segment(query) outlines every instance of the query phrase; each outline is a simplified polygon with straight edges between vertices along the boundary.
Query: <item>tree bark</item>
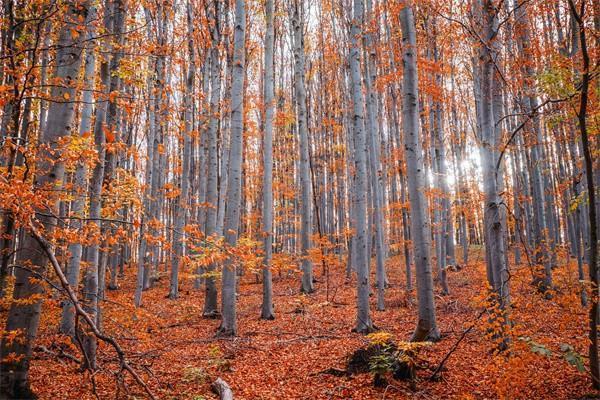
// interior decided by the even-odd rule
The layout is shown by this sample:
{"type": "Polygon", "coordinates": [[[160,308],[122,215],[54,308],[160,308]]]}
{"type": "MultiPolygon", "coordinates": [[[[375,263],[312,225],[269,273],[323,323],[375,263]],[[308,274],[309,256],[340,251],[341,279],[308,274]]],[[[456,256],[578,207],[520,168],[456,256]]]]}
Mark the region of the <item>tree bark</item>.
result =
{"type": "MultiPolygon", "coordinates": [[[[231,126],[229,168],[227,190],[227,207],[225,213],[224,227],[225,241],[228,246],[232,247],[236,246],[239,234],[239,224],[241,204],[241,184],[244,104],[245,52],[246,12],[244,0],[236,0],[235,5],[234,40],[233,68],[231,94],[231,126]]],[[[236,303],[236,261],[231,255],[225,262],[222,272],[222,321],[217,333],[221,336],[235,336],[237,332],[236,303]]]]}
{"type": "Polygon", "coordinates": [[[273,130],[274,100],[274,78],[273,74],[274,58],[274,0],[266,0],[265,6],[266,24],[264,51],[264,98],[265,110],[263,148],[263,209],[262,213],[264,242],[264,257],[262,273],[263,283],[263,293],[261,311],[261,319],[274,319],[271,265],[272,260],[273,224],[273,130]]]}
{"type": "Polygon", "coordinates": [[[183,231],[186,223],[190,182],[189,181],[191,156],[191,144],[193,125],[193,93],[195,78],[196,66],[195,61],[193,27],[194,19],[192,4],[188,0],[187,5],[188,41],[188,54],[189,58],[184,97],[184,129],[183,136],[182,169],[180,181],[180,193],[177,204],[173,236],[173,241],[174,255],[172,261],[169,298],[174,299],[178,298],[179,286],[179,274],[180,262],[183,256],[185,236],[183,231]]]}
{"type": "Polygon", "coordinates": [[[415,22],[412,6],[406,6],[401,10],[400,21],[402,33],[403,51],[402,57],[404,66],[402,92],[403,100],[403,134],[407,172],[407,184],[408,188],[411,214],[411,235],[416,273],[418,308],[418,319],[417,326],[412,336],[411,341],[438,340],[440,336],[436,321],[430,251],[431,242],[431,230],[426,209],[426,202],[424,194],[425,186],[425,178],[422,145],[419,137],[420,129],[418,102],[419,96],[418,87],[417,55],[415,22]]]}
{"type": "Polygon", "coordinates": [[[593,387],[600,390],[600,361],[598,351],[598,326],[600,317],[598,301],[599,297],[600,245],[598,234],[600,227],[596,210],[598,204],[594,176],[597,172],[592,155],[594,150],[587,131],[587,113],[590,78],[590,57],[587,49],[586,28],[583,20],[585,13],[585,2],[582,2],[579,13],[577,10],[573,0],[569,0],[569,5],[572,15],[576,19],[579,29],[579,35],[582,57],[582,70],[579,108],[577,114],[581,138],[588,191],[588,206],[590,251],[589,274],[592,285],[591,306],[589,312],[589,323],[590,327],[589,338],[589,349],[590,371],[593,387]]]}
{"type": "MultiPolygon", "coordinates": [[[[385,298],[386,274],[385,263],[386,259],[385,228],[383,214],[383,171],[380,159],[380,133],[378,129],[377,119],[379,118],[379,111],[377,105],[377,94],[374,89],[377,73],[375,46],[371,32],[364,35],[364,47],[367,54],[365,62],[365,82],[367,98],[366,102],[367,118],[368,122],[365,126],[368,143],[368,155],[371,186],[373,197],[373,222],[375,233],[377,304],[377,310],[381,311],[385,310],[385,298]]],[[[366,20],[372,19],[372,0],[367,0],[367,11],[366,20]]]]}
{"type": "MultiPolygon", "coordinates": [[[[79,135],[84,138],[91,133],[92,127],[92,116],[94,108],[93,101],[93,93],[95,78],[95,65],[96,67],[95,47],[92,42],[86,49],[84,80],[88,85],[87,89],[83,91],[82,99],[84,104],[81,113],[79,135]]],[[[71,215],[75,216],[71,224],[71,229],[80,230],[83,224],[81,218],[83,218],[87,191],[86,189],[87,171],[85,160],[81,160],[78,164],[76,169],[73,186],[73,190],[75,197],[71,206],[71,215]]],[[[71,287],[78,287],[80,276],[80,267],[83,247],[81,242],[73,242],[68,247],[69,257],[67,267],[67,279],[71,287]]],[[[72,302],[65,300],[62,306],[60,332],[74,337],[75,331],[75,310],[72,302]]],[[[88,27],[87,39],[92,41],[95,35],[95,30],[92,23],[88,27]]],[[[96,7],[91,7],[88,14],[88,23],[96,17],[96,7]]]]}
{"type": "Polygon", "coordinates": [[[362,83],[360,65],[360,45],[359,40],[362,34],[363,14],[363,7],[362,0],[354,0],[351,27],[349,62],[352,89],[353,109],[353,135],[354,147],[355,181],[353,188],[354,237],[352,243],[353,251],[355,251],[354,265],[357,275],[357,318],[354,330],[363,333],[370,333],[373,329],[369,307],[369,265],[367,213],[368,209],[367,198],[368,187],[367,172],[367,157],[368,153],[364,113],[365,104],[362,89],[362,83]]]}
{"type": "Polygon", "coordinates": [[[499,171],[502,167],[496,168],[498,161],[498,150],[501,138],[496,134],[493,104],[494,85],[501,84],[494,80],[494,66],[493,41],[496,36],[497,24],[497,15],[492,0],[484,0],[482,7],[477,11],[481,14],[482,28],[482,35],[486,43],[479,48],[479,63],[475,67],[475,74],[479,76],[479,93],[481,97],[481,104],[479,109],[481,152],[485,202],[484,215],[484,238],[486,245],[486,260],[489,284],[492,288],[493,301],[498,305],[501,315],[497,316],[501,322],[501,331],[494,334],[502,339],[500,346],[505,347],[507,338],[505,330],[509,324],[508,315],[510,304],[508,274],[508,269],[505,256],[504,229],[505,225],[502,221],[502,214],[500,209],[502,201],[500,193],[499,171]]]}
{"type": "Polygon", "coordinates": [[[297,0],[292,0],[291,18],[293,39],[295,97],[297,112],[297,123],[300,153],[299,169],[301,192],[301,244],[302,272],[301,293],[310,293],[314,292],[313,279],[313,265],[308,253],[311,247],[312,221],[312,210],[310,169],[308,133],[308,122],[306,104],[305,69],[304,38],[301,16],[302,3],[297,0]]]}
{"type": "MultiPolygon", "coordinates": [[[[206,193],[206,203],[210,205],[206,210],[205,231],[207,238],[212,236],[216,238],[217,233],[218,203],[218,149],[217,149],[220,106],[221,77],[220,74],[220,55],[219,46],[221,41],[220,36],[220,23],[221,1],[214,2],[214,13],[210,15],[214,18],[214,26],[211,30],[212,42],[212,46],[210,50],[211,64],[210,117],[208,131],[208,171],[206,193]]],[[[218,293],[214,275],[215,265],[211,263],[208,267],[208,273],[205,280],[205,300],[203,314],[206,317],[212,318],[218,316],[218,301],[217,297],[218,293]]]]}

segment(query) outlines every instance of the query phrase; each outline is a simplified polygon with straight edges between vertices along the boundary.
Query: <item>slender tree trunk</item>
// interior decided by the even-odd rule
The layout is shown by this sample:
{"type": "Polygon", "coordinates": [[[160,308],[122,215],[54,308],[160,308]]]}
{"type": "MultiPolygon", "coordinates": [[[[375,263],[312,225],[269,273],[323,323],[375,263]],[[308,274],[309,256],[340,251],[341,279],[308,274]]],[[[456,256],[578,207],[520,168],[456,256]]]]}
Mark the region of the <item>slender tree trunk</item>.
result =
{"type": "MultiPolygon", "coordinates": [[[[15,45],[21,38],[24,25],[21,20],[16,18],[15,0],[4,0],[3,5],[3,16],[5,20],[5,25],[2,29],[2,54],[7,55],[7,61],[2,63],[3,68],[0,72],[4,80],[0,80],[12,93],[2,108],[2,118],[0,122],[0,138],[1,142],[0,165],[6,168],[6,175],[9,179],[13,174],[18,148],[25,143],[25,138],[19,136],[18,125],[21,109],[18,80],[16,73],[22,66],[23,61],[18,56],[15,45]]],[[[10,274],[9,267],[10,260],[14,257],[13,253],[16,241],[15,220],[10,210],[2,210],[0,232],[0,297],[4,296],[7,283],[7,278],[10,274]]]]}
{"type": "MultiPolygon", "coordinates": [[[[529,127],[533,130],[534,136],[531,151],[531,179],[533,199],[535,247],[536,261],[542,270],[536,278],[535,283],[546,296],[551,296],[548,292],[552,287],[552,261],[549,243],[550,239],[548,230],[545,185],[542,170],[544,159],[542,127],[539,116],[535,115],[529,127]]],[[[525,4],[517,4],[516,19],[517,23],[515,29],[519,33],[517,37],[517,46],[523,58],[532,57],[531,49],[527,10],[525,4]]],[[[522,69],[524,84],[524,108],[526,114],[530,114],[538,108],[537,95],[533,87],[535,76],[535,72],[529,63],[523,63],[522,69]]]]}
{"type": "MultiPolygon", "coordinates": [[[[243,130],[244,101],[245,55],[246,12],[244,0],[236,0],[235,5],[234,40],[233,68],[231,94],[231,129],[228,183],[227,188],[227,198],[228,202],[225,214],[224,227],[225,241],[228,246],[234,247],[237,243],[239,232],[239,224],[241,204],[241,186],[243,130]]],[[[221,336],[235,336],[237,332],[236,303],[236,265],[237,261],[230,256],[226,261],[222,271],[222,321],[217,333],[221,336]]]]}
{"type": "Polygon", "coordinates": [[[496,36],[497,22],[497,14],[491,0],[485,0],[480,10],[483,27],[483,36],[486,43],[480,47],[480,64],[476,65],[476,73],[479,77],[479,92],[481,96],[480,117],[481,124],[480,128],[481,152],[485,202],[484,215],[484,238],[486,245],[486,260],[489,282],[493,290],[493,300],[498,306],[501,313],[498,317],[502,322],[502,331],[496,334],[502,338],[500,346],[504,348],[507,339],[504,330],[508,324],[508,309],[510,305],[508,278],[508,268],[505,257],[504,230],[500,209],[502,201],[500,194],[498,178],[501,165],[497,168],[500,137],[496,134],[493,104],[494,83],[499,86],[499,82],[494,81],[494,66],[493,41],[496,36]]]}
{"type": "Polygon", "coordinates": [[[176,213],[173,236],[173,241],[174,255],[172,261],[170,283],[169,298],[174,299],[178,298],[179,286],[179,274],[180,262],[183,256],[185,235],[183,231],[185,226],[188,207],[190,165],[191,157],[191,144],[193,125],[193,93],[195,72],[196,66],[195,61],[193,28],[194,18],[192,4],[188,0],[187,5],[188,41],[188,52],[189,60],[184,97],[184,122],[182,162],[181,182],[180,187],[181,187],[178,204],[176,204],[176,213]]]}
{"type": "MultiPolygon", "coordinates": [[[[365,62],[365,84],[367,97],[366,101],[367,121],[365,125],[368,144],[368,155],[371,184],[371,189],[373,196],[373,217],[375,236],[376,264],[377,296],[377,311],[385,310],[385,302],[384,298],[386,282],[386,276],[385,263],[386,259],[385,236],[385,228],[383,214],[383,172],[380,157],[380,135],[377,122],[379,115],[377,104],[377,94],[374,89],[377,72],[375,46],[371,32],[364,35],[364,45],[367,55],[365,62]]],[[[367,22],[372,16],[372,0],[367,0],[367,22]]]]}
{"type": "Polygon", "coordinates": [[[367,333],[373,330],[373,326],[370,315],[369,302],[370,287],[369,282],[369,265],[367,213],[368,209],[367,198],[368,185],[367,176],[367,157],[368,153],[364,113],[365,104],[362,89],[362,83],[360,67],[360,48],[359,39],[362,34],[363,14],[363,5],[362,0],[353,0],[353,13],[351,22],[350,49],[349,60],[352,90],[353,108],[353,121],[355,180],[353,198],[353,205],[355,232],[352,244],[355,255],[355,266],[357,274],[357,318],[355,332],[367,333]]]}
{"type": "MultiPolygon", "coordinates": [[[[220,16],[221,10],[220,1],[214,3],[215,10],[212,16],[215,21],[215,26],[211,29],[212,37],[212,46],[210,50],[211,60],[211,72],[210,115],[208,131],[208,171],[206,193],[206,203],[210,205],[206,210],[205,233],[208,238],[212,236],[216,238],[217,233],[218,214],[218,151],[217,147],[220,104],[221,78],[220,73],[220,54],[219,50],[220,38],[220,16]]],[[[205,300],[203,312],[204,317],[213,318],[219,315],[217,298],[218,294],[214,272],[216,266],[213,264],[208,265],[208,272],[205,282],[205,300]]]]}
{"type": "Polygon", "coordinates": [[[273,231],[273,123],[274,105],[274,78],[273,74],[274,60],[274,0],[266,0],[265,8],[266,22],[266,28],[264,50],[264,95],[265,113],[263,147],[263,210],[262,214],[264,242],[264,263],[262,271],[263,283],[263,292],[261,314],[261,319],[274,319],[273,302],[272,276],[271,271],[273,231]]]}
{"type": "Polygon", "coordinates": [[[436,321],[430,251],[431,231],[426,210],[426,200],[423,192],[425,188],[424,154],[419,136],[420,131],[418,101],[419,96],[418,87],[416,32],[414,16],[412,6],[405,6],[400,13],[400,21],[402,33],[403,51],[403,63],[404,67],[402,91],[403,101],[403,134],[407,171],[407,178],[411,215],[411,234],[416,272],[418,307],[418,322],[411,341],[438,340],[440,336],[436,321]]]}
{"type": "Polygon", "coordinates": [[[293,40],[295,96],[297,112],[297,123],[300,153],[299,169],[301,192],[301,243],[302,273],[301,292],[310,293],[314,292],[313,281],[313,265],[308,253],[311,247],[312,221],[312,207],[308,131],[308,124],[306,104],[305,69],[304,38],[301,16],[302,3],[297,0],[293,0],[292,4],[291,17],[293,40]]]}
{"type": "MultiPolygon", "coordinates": [[[[93,93],[96,69],[95,47],[92,43],[86,47],[84,81],[88,86],[83,92],[83,104],[79,129],[79,134],[82,139],[90,136],[92,125],[92,116],[94,108],[93,99],[93,93]]],[[[75,173],[73,188],[75,198],[71,206],[71,215],[75,217],[71,223],[71,229],[80,230],[83,224],[81,219],[85,216],[87,169],[85,159],[78,163],[75,173]]],[[[81,260],[83,247],[81,242],[73,242],[68,247],[69,256],[66,275],[70,286],[75,288],[79,286],[81,260]]],[[[75,311],[73,302],[64,300],[62,308],[60,332],[71,336],[75,335],[75,311]]],[[[96,18],[96,7],[91,7],[88,14],[88,23],[96,18]]],[[[88,40],[93,40],[96,31],[90,23],[87,35],[88,40]]]]}
{"type": "Polygon", "coordinates": [[[589,312],[590,336],[589,349],[590,371],[594,389],[600,389],[600,361],[598,353],[598,327],[600,317],[598,303],[599,299],[600,241],[598,234],[600,227],[596,210],[598,203],[596,199],[596,190],[594,178],[594,174],[598,174],[598,170],[594,167],[593,149],[587,129],[587,113],[590,79],[590,57],[587,49],[586,28],[583,20],[585,13],[585,2],[582,2],[579,13],[573,0],[569,0],[569,5],[571,12],[579,27],[579,35],[582,57],[582,67],[580,97],[580,102],[577,114],[581,138],[588,191],[588,206],[590,251],[589,274],[592,287],[591,306],[589,312]]]}
{"type": "MultiPolygon", "coordinates": [[[[147,78],[146,82],[147,90],[147,95],[151,97],[147,109],[148,116],[147,120],[146,151],[146,159],[144,183],[144,189],[142,205],[142,214],[140,218],[136,283],[136,288],[134,298],[134,305],[139,308],[142,304],[142,298],[145,285],[145,279],[148,275],[149,263],[151,257],[149,253],[151,248],[148,244],[147,236],[149,232],[147,225],[151,220],[151,215],[146,215],[151,212],[152,202],[152,189],[155,172],[153,167],[154,163],[154,158],[157,157],[154,144],[157,133],[156,120],[156,99],[152,97],[155,89],[155,68],[156,61],[154,57],[149,57],[149,70],[153,71],[147,78]]],[[[152,26],[150,14],[149,10],[144,10],[146,15],[147,29],[147,36],[149,40],[152,38],[152,26]]]]}
{"type": "MultiPolygon", "coordinates": [[[[110,65],[110,81],[108,106],[106,121],[107,130],[112,133],[112,138],[109,138],[105,156],[105,165],[102,186],[108,188],[114,186],[117,165],[120,155],[119,147],[113,145],[121,142],[121,127],[119,122],[120,112],[116,99],[111,99],[110,95],[119,94],[121,87],[121,78],[119,74],[120,62],[122,58],[124,41],[124,31],[126,7],[123,0],[112,0],[106,4],[111,6],[113,23],[111,32],[115,43],[110,65]]],[[[104,221],[101,227],[103,243],[98,270],[98,300],[104,300],[106,284],[106,271],[109,259],[115,258],[111,255],[116,255],[118,246],[116,243],[109,246],[108,239],[115,231],[115,227],[110,222],[104,221]]],[[[101,329],[101,308],[98,308],[97,328],[101,329]]],[[[105,196],[102,200],[102,207],[106,204],[107,200],[105,196]]]]}

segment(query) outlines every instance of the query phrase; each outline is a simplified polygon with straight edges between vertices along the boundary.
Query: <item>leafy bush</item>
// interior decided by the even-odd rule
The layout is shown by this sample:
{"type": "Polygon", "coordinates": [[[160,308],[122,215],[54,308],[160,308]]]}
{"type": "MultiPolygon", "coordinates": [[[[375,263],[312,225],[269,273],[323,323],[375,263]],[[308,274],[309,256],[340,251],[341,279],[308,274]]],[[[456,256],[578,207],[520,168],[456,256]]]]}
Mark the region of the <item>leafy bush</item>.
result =
{"type": "Polygon", "coordinates": [[[183,377],[183,381],[192,383],[203,384],[207,381],[209,377],[207,373],[204,368],[198,367],[188,367],[184,369],[183,377]]]}
{"type": "Polygon", "coordinates": [[[431,344],[430,342],[395,342],[392,335],[386,332],[377,332],[367,336],[370,342],[369,346],[361,352],[357,351],[353,356],[355,362],[362,357],[367,359],[368,365],[368,371],[373,374],[375,386],[383,386],[387,383],[385,376],[391,374],[395,379],[412,380],[416,379],[416,370],[421,360],[419,356],[420,351],[431,344]]]}

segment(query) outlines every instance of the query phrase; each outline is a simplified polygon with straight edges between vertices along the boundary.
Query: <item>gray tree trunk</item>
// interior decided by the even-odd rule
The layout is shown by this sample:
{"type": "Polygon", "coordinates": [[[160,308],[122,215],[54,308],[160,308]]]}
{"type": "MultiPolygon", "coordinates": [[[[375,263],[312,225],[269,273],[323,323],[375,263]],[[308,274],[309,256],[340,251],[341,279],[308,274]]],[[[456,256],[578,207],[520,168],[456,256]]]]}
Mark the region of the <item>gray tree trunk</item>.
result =
{"type": "MultiPolygon", "coordinates": [[[[217,150],[221,84],[219,47],[220,41],[220,30],[219,25],[221,8],[219,0],[215,5],[214,15],[215,25],[211,30],[212,35],[211,64],[210,117],[208,131],[208,168],[206,192],[206,203],[211,206],[206,209],[205,232],[207,237],[217,235],[218,201],[218,148],[217,150]]],[[[218,316],[218,293],[214,274],[215,264],[208,265],[208,275],[205,280],[205,300],[203,314],[206,317],[212,318],[218,316]]]]}
{"type": "MultiPolygon", "coordinates": [[[[368,55],[365,61],[365,82],[367,97],[366,106],[368,118],[368,129],[366,134],[368,142],[369,166],[373,199],[373,218],[375,234],[376,266],[377,296],[377,310],[381,311],[385,309],[385,302],[384,298],[386,282],[386,276],[385,263],[386,259],[385,232],[385,227],[383,215],[383,170],[380,159],[380,134],[378,128],[377,120],[379,117],[379,111],[377,105],[377,94],[373,86],[375,84],[377,73],[375,46],[373,42],[372,34],[368,33],[364,35],[364,43],[365,49],[368,55]]],[[[371,0],[367,0],[367,20],[372,17],[372,4],[371,0]]]]}
{"type": "MultiPolygon", "coordinates": [[[[96,117],[94,125],[94,140],[98,158],[93,170],[89,188],[89,210],[90,222],[96,232],[101,233],[101,210],[102,202],[101,198],[105,167],[106,151],[105,122],[108,111],[107,101],[101,101],[96,108],[96,117]]],[[[84,279],[83,302],[83,309],[96,321],[98,317],[98,291],[100,259],[99,253],[101,237],[86,248],[86,260],[88,265],[84,279]]],[[[96,349],[97,345],[95,335],[85,335],[82,341],[87,356],[85,361],[88,367],[94,369],[96,365],[96,349]]],[[[109,67],[109,60],[104,60],[100,67],[100,77],[103,88],[111,88],[111,77],[109,67]]],[[[105,1],[104,26],[107,32],[112,32],[114,16],[111,1],[105,1]]],[[[108,42],[107,47],[111,48],[108,42]]]]}
{"type": "Polygon", "coordinates": [[[484,238],[486,245],[486,261],[490,286],[493,288],[494,298],[503,314],[500,318],[504,325],[508,324],[508,310],[510,303],[508,279],[509,277],[505,254],[505,240],[504,229],[505,225],[502,221],[500,188],[501,184],[498,180],[501,168],[496,168],[498,162],[500,138],[495,128],[493,105],[494,85],[501,84],[494,81],[494,65],[493,42],[498,24],[496,11],[491,0],[485,0],[481,7],[482,35],[487,44],[480,47],[479,54],[480,63],[475,67],[475,74],[479,76],[479,83],[478,87],[481,100],[480,115],[480,132],[482,168],[484,187],[485,204],[484,213],[484,238]]]}
{"type": "MultiPolygon", "coordinates": [[[[146,225],[151,218],[145,213],[149,213],[152,206],[152,188],[155,174],[153,166],[156,154],[154,145],[156,133],[156,99],[152,98],[155,86],[154,82],[155,78],[154,74],[149,74],[146,81],[147,91],[147,95],[151,97],[147,110],[148,117],[147,119],[146,160],[144,184],[144,189],[139,234],[136,284],[136,288],[134,298],[134,305],[139,308],[142,304],[142,299],[145,282],[145,278],[148,274],[148,264],[150,259],[149,248],[146,236],[148,232],[146,225]]],[[[146,16],[148,41],[152,38],[152,21],[149,10],[144,10],[146,16]]],[[[153,57],[149,57],[149,70],[154,70],[156,61],[153,57]]]]}
{"type": "Polygon", "coordinates": [[[186,223],[190,182],[189,183],[191,152],[191,144],[193,125],[193,93],[195,72],[196,66],[195,62],[193,28],[194,18],[192,4],[188,0],[187,5],[188,41],[188,52],[189,60],[184,97],[184,121],[182,165],[181,179],[179,200],[176,204],[173,243],[174,255],[172,261],[169,298],[174,299],[178,297],[179,283],[179,273],[180,261],[183,256],[185,235],[183,231],[186,223]]]}
{"type": "Polygon", "coordinates": [[[425,188],[424,155],[419,136],[420,131],[418,101],[418,83],[416,33],[413,9],[409,5],[401,10],[400,17],[403,47],[403,63],[404,67],[402,91],[403,99],[403,134],[407,172],[407,184],[409,193],[411,225],[411,234],[416,272],[418,307],[418,322],[411,341],[437,340],[440,336],[436,321],[430,253],[431,231],[426,209],[426,200],[423,192],[425,188]]]}
{"type": "MultiPolygon", "coordinates": [[[[241,186],[243,131],[244,97],[246,12],[244,0],[236,0],[235,5],[234,40],[233,68],[231,94],[231,129],[228,183],[227,188],[227,206],[225,214],[224,227],[225,241],[228,246],[236,246],[239,234],[239,224],[241,204],[241,186]]],[[[236,305],[236,265],[237,261],[230,257],[226,261],[222,271],[222,321],[217,333],[221,336],[235,336],[237,332],[236,305]]]]}
{"type": "Polygon", "coordinates": [[[363,14],[363,7],[362,0],[354,0],[351,27],[349,60],[353,103],[353,125],[354,147],[355,181],[353,188],[353,207],[355,234],[351,244],[355,252],[354,265],[357,275],[357,317],[355,331],[363,333],[367,333],[373,331],[373,326],[370,315],[369,302],[370,287],[369,282],[369,256],[368,252],[367,199],[368,186],[367,175],[367,157],[368,153],[364,113],[365,104],[362,89],[362,83],[360,65],[360,48],[359,39],[362,34],[363,14]]]}
{"type": "Polygon", "coordinates": [[[310,293],[314,292],[313,281],[313,266],[309,256],[309,251],[311,247],[312,221],[312,207],[308,131],[308,122],[306,104],[305,69],[304,38],[301,16],[302,3],[297,0],[293,0],[291,8],[291,17],[293,40],[295,96],[297,112],[297,123],[300,153],[299,169],[301,192],[301,241],[302,273],[301,292],[310,293]]]}
{"type": "MultiPolygon", "coordinates": [[[[81,116],[79,130],[79,136],[90,135],[92,126],[92,116],[94,108],[94,98],[93,93],[95,78],[95,47],[91,41],[86,47],[85,68],[83,81],[87,84],[87,89],[83,91],[81,116]]],[[[73,185],[73,190],[75,197],[71,205],[71,216],[75,217],[71,223],[71,229],[79,231],[82,227],[82,220],[85,216],[85,206],[87,190],[87,170],[86,163],[82,161],[77,165],[73,185]]],[[[67,267],[67,279],[70,286],[74,288],[78,288],[80,276],[80,267],[83,247],[81,242],[75,242],[68,245],[69,257],[67,267]]],[[[72,302],[65,300],[62,306],[60,332],[71,336],[75,335],[75,310],[72,302]]],[[[87,36],[88,40],[93,40],[95,33],[94,25],[89,23],[87,36]]],[[[88,21],[96,19],[96,7],[90,7],[88,14],[88,21]]]]}
{"type": "MultiPolygon", "coordinates": [[[[110,255],[116,255],[118,246],[117,244],[109,245],[107,243],[108,239],[115,230],[111,223],[104,221],[101,230],[104,243],[104,248],[110,250],[103,250],[100,254],[100,259],[98,271],[98,299],[102,301],[105,297],[106,279],[106,270],[109,259],[114,258],[110,255]]],[[[109,19],[113,20],[111,33],[114,37],[115,49],[121,49],[124,44],[125,39],[124,32],[126,7],[123,0],[112,0],[106,5],[110,4],[112,14],[109,19]]],[[[115,177],[117,164],[120,154],[119,148],[109,148],[105,155],[106,159],[103,180],[103,187],[111,187],[115,177]]],[[[120,126],[119,119],[120,115],[120,111],[116,100],[109,100],[106,121],[107,129],[113,133],[115,144],[121,142],[120,126]]],[[[109,92],[118,94],[121,89],[121,79],[119,75],[120,60],[122,59],[122,51],[115,51],[111,58],[110,67],[110,83],[109,92]]],[[[101,309],[98,310],[97,326],[101,329],[101,309]]],[[[105,203],[107,199],[105,197],[102,202],[105,203]]]]}
{"type": "Polygon", "coordinates": [[[266,22],[266,28],[264,50],[264,97],[265,111],[263,149],[263,209],[262,213],[264,242],[264,263],[262,271],[263,283],[263,292],[261,314],[261,319],[274,319],[272,277],[271,271],[273,232],[273,134],[274,98],[274,74],[273,70],[274,64],[274,0],[266,0],[265,8],[266,22]]]}
{"type": "MultiPolygon", "coordinates": [[[[542,171],[544,154],[542,129],[539,117],[536,113],[532,120],[532,124],[527,124],[534,132],[535,139],[531,151],[531,171],[532,199],[534,214],[534,226],[536,263],[544,267],[535,281],[541,291],[549,295],[548,290],[552,288],[552,258],[550,257],[549,236],[547,220],[547,213],[545,183],[542,171]]],[[[516,15],[517,47],[522,57],[531,57],[531,46],[526,5],[522,4],[516,8],[516,15]]],[[[525,114],[531,114],[538,106],[537,94],[530,83],[535,76],[535,72],[529,63],[524,63],[522,68],[524,87],[524,102],[523,106],[525,114]]]]}

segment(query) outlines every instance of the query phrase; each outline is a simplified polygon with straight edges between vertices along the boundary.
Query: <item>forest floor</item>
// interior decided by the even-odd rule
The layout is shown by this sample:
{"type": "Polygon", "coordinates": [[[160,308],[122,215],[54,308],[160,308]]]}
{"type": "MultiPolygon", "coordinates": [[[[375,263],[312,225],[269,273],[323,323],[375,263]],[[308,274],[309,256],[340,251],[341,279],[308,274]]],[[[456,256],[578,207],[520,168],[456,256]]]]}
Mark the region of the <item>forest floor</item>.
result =
{"type": "MultiPolygon", "coordinates": [[[[418,370],[418,378],[415,383],[392,381],[387,388],[374,388],[371,374],[338,377],[321,372],[330,368],[344,369],[348,355],[369,342],[365,336],[350,332],[355,322],[355,282],[346,282],[343,271],[331,271],[328,298],[320,268],[315,268],[317,293],[307,296],[299,295],[299,277],[295,274],[275,275],[274,296],[276,320],[260,321],[261,286],[253,275],[243,276],[238,301],[239,336],[233,339],[218,339],[213,336],[220,321],[202,318],[203,291],[193,289],[192,280],[183,281],[179,300],[167,300],[168,277],[164,276],[153,288],[144,293],[144,308],[133,309],[134,276],[128,276],[121,290],[108,292],[108,299],[103,304],[105,329],[117,338],[133,364],[159,399],[213,399],[209,384],[219,376],[230,384],[236,399],[395,399],[407,398],[436,399],[456,398],[465,399],[501,398],[520,399],[578,399],[593,396],[589,378],[566,360],[570,356],[587,353],[587,312],[580,306],[576,268],[573,262],[559,266],[555,271],[556,292],[551,300],[546,300],[530,285],[531,271],[526,265],[513,269],[511,279],[513,328],[510,353],[496,354],[486,333],[489,329],[488,317],[477,318],[482,308],[485,289],[485,269],[482,253],[473,252],[470,265],[449,274],[450,296],[436,295],[437,314],[442,340],[424,349],[421,354],[425,368],[418,370]],[[428,377],[469,326],[475,324],[448,360],[440,380],[431,382],[428,377]],[[567,352],[565,345],[573,346],[575,352],[567,352]]],[[[32,386],[42,399],[94,399],[90,374],[81,372],[77,363],[64,357],[56,357],[38,347],[31,365],[32,386]]],[[[405,291],[404,267],[398,256],[388,260],[390,287],[386,293],[386,311],[373,311],[372,318],[378,328],[394,335],[397,340],[408,340],[416,322],[416,304],[405,291]]],[[[145,398],[142,390],[129,377],[125,380],[129,394],[117,394],[115,381],[116,355],[110,346],[100,344],[98,360],[101,368],[94,376],[98,398],[145,398]]],[[[50,350],[66,347],[69,340],[57,334],[60,301],[49,297],[45,302],[38,345],[50,350]]],[[[65,352],[79,356],[72,347],[65,352]]],[[[375,296],[372,296],[372,310],[375,310],[375,296]]],[[[3,324],[6,312],[0,315],[3,324]]]]}

